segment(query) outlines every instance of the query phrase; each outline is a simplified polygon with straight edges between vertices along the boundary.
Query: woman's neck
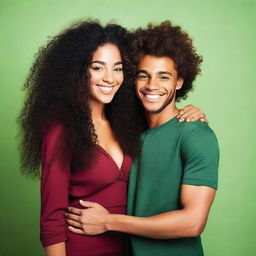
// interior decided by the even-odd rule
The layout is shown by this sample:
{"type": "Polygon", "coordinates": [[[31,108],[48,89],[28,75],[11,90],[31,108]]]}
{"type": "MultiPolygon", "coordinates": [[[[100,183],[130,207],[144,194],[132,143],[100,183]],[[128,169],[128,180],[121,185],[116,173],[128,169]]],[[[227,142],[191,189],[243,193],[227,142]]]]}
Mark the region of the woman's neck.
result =
{"type": "Polygon", "coordinates": [[[101,122],[102,121],[106,121],[105,110],[104,112],[105,107],[105,104],[92,100],[90,102],[91,112],[91,116],[93,123],[101,122]]]}

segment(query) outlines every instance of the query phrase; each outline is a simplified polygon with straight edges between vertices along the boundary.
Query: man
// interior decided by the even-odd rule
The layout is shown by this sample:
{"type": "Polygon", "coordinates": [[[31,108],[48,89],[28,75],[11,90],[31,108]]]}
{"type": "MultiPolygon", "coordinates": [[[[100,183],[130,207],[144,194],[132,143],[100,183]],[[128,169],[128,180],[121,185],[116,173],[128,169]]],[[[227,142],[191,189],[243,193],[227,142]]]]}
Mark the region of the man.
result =
{"type": "Polygon", "coordinates": [[[149,25],[147,29],[140,29],[135,32],[132,45],[137,63],[136,92],[145,110],[148,128],[142,135],[142,149],[141,156],[134,161],[130,175],[128,199],[128,215],[109,214],[107,210],[98,204],[91,202],[80,202],[86,209],[80,210],[73,208],[69,209],[72,214],[67,214],[69,224],[74,226],[71,231],[82,234],[98,234],[108,231],[118,231],[131,234],[130,241],[131,255],[146,256],[163,256],[167,255],[184,256],[199,256],[203,254],[200,236],[205,226],[210,208],[214,198],[217,187],[217,174],[219,154],[217,140],[212,130],[204,123],[199,122],[185,123],[180,123],[176,117],[178,112],[175,102],[185,97],[192,88],[192,84],[200,70],[199,66],[202,60],[196,53],[191,40],[179,27],[173,25],[169,22],[164,22],[157,26],[149,25]]]}

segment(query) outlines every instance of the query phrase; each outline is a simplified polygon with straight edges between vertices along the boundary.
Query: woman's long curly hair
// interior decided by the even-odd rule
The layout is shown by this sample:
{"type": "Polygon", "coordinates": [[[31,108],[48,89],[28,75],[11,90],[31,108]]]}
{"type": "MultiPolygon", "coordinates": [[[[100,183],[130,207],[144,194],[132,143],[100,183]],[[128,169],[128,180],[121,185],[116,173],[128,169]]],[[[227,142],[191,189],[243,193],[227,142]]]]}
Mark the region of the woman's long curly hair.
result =
{"type": "Polygon", "coordinates": [[[123,62],[124,72],[124,82],[110,103],[106,105],[105,111],[114,133],[124,152],[133,157],[138,155],[140,151],[139,135],[143,129],[143,124],[140,111],[137,111],[137,100],[134,91],[133,74],[130,67],[128,42],[129,34],[125,28],[115,24],[109,24],[104,27],[97,21],[87,20],[73,25],[60,34],[51,38],[45,46],[39,49],[24,86],[27,93],[25,104],[18,118],[18,122],[21,127],[21,163],[22,173],[36,177],[40,175],[40,163],[43,138],[48,127],[56,123],[61,123],[64,128],[63,134],[59,137],[58,150],[71,160],[71,165],[76,168],[90,165],[94,155],[94,149],[97,139],[91,117],[91,110],[89,106],[89,75],[87,71],[92,59],[93,54],[98,47],[108,43],[116,45],[120,50],[123,62]]]}
{"type": "Polygon", "coordinates": [[[174,60],[178,74],[178,76],[183,78],[184,80],[183,86],[178,90],[176,92],[176,101],[186,98],[189,91],[193,90],[193,83],[197,75],[201,73],[200,65],[203,59],[202,56],[198,55],[191,39],[188,34],[183,31],[180,26],[175,26],[169,21],[164,21],[158,25],[148,24],[147,28],[139,28],[134,31],[132,35],[131,44],[131,52],[134,57],[133,60],[136,67],[141,59],[146,55],[153,55],[161,57],[165,56],[169,57],[174,60]]]}

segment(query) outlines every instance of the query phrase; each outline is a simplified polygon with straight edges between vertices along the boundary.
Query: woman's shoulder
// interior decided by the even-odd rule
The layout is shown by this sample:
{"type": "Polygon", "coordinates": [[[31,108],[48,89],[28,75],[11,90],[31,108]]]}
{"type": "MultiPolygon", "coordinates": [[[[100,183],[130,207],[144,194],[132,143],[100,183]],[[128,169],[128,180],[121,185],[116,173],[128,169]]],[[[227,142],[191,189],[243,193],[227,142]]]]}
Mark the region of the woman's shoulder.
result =
{"type": "Polygon", "coordinates": [[[65,137],[64,130],[64,126],[62,123],[58,122],[54,122],[44,127],[44,130],[42,140],[42,155],[47,158],[48,156],[50,160],[52,156],[55,156],[61,152],[64,152],[65,137]]]}
{"type": "Polygon", "coordinates": [[[49,124],[44,127],[43,134],[43,139],[46,140],[54,140],[54,141],[64,135],[64,125],[60,122],[55,122],[50,124],[49,124]]]}

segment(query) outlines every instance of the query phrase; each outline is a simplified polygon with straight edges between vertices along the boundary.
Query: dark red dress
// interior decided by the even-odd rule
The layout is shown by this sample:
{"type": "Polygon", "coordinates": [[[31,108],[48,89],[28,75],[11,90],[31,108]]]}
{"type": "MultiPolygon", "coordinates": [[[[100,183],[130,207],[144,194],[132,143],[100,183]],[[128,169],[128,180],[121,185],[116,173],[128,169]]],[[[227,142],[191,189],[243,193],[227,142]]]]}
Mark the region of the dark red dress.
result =
{"type": "Polygon", "coordinates": [[[42,160],[41,195],[41,241],[43,246],[47,246],[66,241],[66,248],[67,256],[119,256],[123,255],[123,234],[116,232],[107,232],[101,235],[93,236],[85,236],[76,234],[69,231],[66,224],[64,214],[68,206],[81,207],[79,203],[80,199],[99,203],[106,208],[112,213],[125,214],[126,210],[127,183],[131,164],[131,158],[126,154],[120,170],[111,157],[104,149],[99,146],[95,146],[95,158],[91,167],[87,169],[77,170],[70,170],[70,164],[67,160],[58,158],[52,160],[58,136],[62,133],[62,125],[54,125],[47,133],[43,141],[42,160]]]}

